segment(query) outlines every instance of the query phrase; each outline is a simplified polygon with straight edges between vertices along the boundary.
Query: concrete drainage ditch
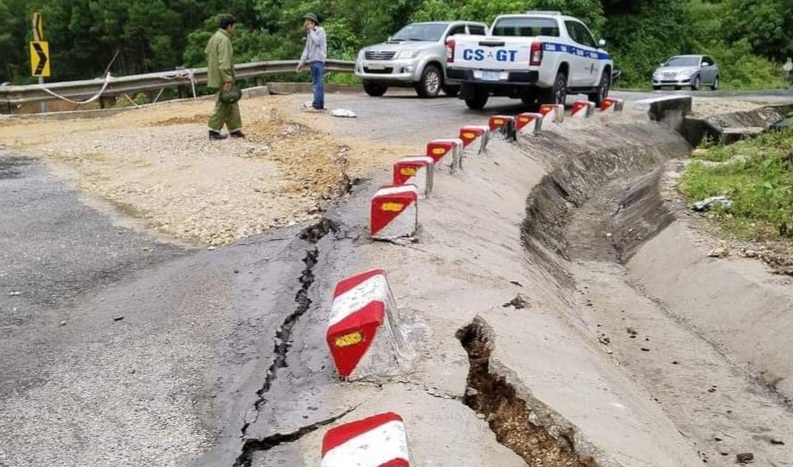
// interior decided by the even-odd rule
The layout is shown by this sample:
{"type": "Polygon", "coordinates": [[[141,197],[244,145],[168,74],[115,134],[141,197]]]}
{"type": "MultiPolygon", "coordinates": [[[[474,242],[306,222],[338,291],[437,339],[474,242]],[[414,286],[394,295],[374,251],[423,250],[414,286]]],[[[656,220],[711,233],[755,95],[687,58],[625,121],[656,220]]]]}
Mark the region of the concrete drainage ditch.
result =
{"type": "Polygon", "coordinates": [[[538,407],[538,402],[531,403],[519,396],[516,389],[503,375],[499,375],[491,365],[491,357],[494,344],[494,333],[483,319],[477,318],[472,323],[458,331],[456,336],[468,354],[470,366],[463,403],[479,414],[482,414],[496,436],[497,441],[512,450],[522,458],[529,467],[594,467],[598,464],[591,456],[582,457],[577,454],[574,440],[575,432],[571,426],[561,428],[548,418],[548,407],[538,407]]]}
{"type": "MultiPolygon", "coordinates": [[[[784,433],[793,433],[793,412],[775,387],[792,373],[783,342],[775,329],[788,329],[786,314],[761,297],[771,293],[783,303],[790,303],[791,293],[772,289],[767,284],[751,286],[747,278],[714,262],[703,263],[707,252],[696,253],[688,227],[676,220],[675,211],[669,207],[670,195],[660,190],[669,159],[687,156],[691,148],[680,139],[680,143],[652,148],[629,148],[619,151],[595,151],[560,162],[530,193],[522,231],[525,249],[570,293],[570,319],[647,390],[686,437],[693,442],[702,461],[712,465],[733,465],[750,451],[761,465],[793,465],[793,453],[779,444],[784,433]],[[773,374],[775,386],[763,385],[762,375],[773,374]],[[745,301],[745,294],[753,295],[755,304],[745,301]],[[708,303],[718,303],[723,313],[708,303]],[[683,276],[688,283],[675,279],[683,276]]],[[[494,420],[509,420],[500,414],[517,403],[510,400],[508,387],[486,371],[487,333],[475,322],[462,339],[472,358],[469,386],[488,389],[469,398],[471,405],[494,419],[489,421],[495,432],[513,433],[494,420]]],[[[720,133],[728,132],[729,122],[773,121],[778,111],[763,109],[752,115],[725,116],[710,120],[721,122],[720,133]]],[[[530,465],[576,465],[563,463],[530,465]]]]}

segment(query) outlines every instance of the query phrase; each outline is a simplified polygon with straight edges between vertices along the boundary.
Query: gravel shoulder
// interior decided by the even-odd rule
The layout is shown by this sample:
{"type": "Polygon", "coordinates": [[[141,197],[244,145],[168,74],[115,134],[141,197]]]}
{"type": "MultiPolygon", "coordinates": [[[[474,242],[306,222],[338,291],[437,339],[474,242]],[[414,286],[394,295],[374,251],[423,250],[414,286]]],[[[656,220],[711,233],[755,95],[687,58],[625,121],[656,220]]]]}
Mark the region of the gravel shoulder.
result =
{"type": "Polygon", "coordinates": [[[332,126],[321,121],[333,119],[330,115],[305,114],[300,111],[303,95],[257,97],[240,101],[248,141],[210,142],[206,135],[206,119],[213,105],[211,101],[182,102],[132,110],[106,118],[64,121],[0,121],[0,144],[19,153],[43,157],[54,171],[88,194],[111,203],[124,214],[144,219],[148,227],[178,239],[199,244],[222,245],[274,228],[318,218],[348,179],[390,162],[406,149],[393,142],[378,146],[351,135],[341,139],[326,130],[332,126]]]}

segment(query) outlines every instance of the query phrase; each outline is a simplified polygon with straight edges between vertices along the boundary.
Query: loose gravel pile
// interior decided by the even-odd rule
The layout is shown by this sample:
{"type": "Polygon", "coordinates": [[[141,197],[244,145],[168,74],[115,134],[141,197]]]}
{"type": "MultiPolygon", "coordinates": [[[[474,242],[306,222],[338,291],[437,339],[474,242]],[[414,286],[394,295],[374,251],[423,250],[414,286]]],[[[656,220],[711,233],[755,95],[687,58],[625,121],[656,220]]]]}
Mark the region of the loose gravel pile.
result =
{"type": "Polygon", "coordinates": [[[205,122],[214,103],[205,101],[160,105],[132,111],[105,118],[62,121],[0,122],[0,144],[33,155],[43,156],[60,173],[69,176],[78,188],[113,204],[126,214],[145,219],[151,228],[179,239],[201,244],[222,245],[272,228],[310,220],[320,216],[331,200],[342,193],[350,177],[365,175],[370,170],[396,158],[400,151],[398,147],[371,148],[363,141],[337,139],[322,129],[322,120],[331,116],[301,113],[298,96],[271,96],[241,100],[241,108],[247,140],[209,141],[205,122]]]}

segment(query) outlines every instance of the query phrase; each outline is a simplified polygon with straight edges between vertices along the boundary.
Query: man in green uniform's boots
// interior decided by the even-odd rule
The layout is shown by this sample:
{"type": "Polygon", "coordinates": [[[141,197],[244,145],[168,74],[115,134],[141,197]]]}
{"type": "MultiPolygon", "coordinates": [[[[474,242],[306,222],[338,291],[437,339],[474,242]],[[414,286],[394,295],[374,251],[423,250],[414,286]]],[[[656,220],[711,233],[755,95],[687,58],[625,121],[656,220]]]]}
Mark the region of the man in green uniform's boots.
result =
{"type": "Polygon", "coordinates": [[[220,20],[219,29],[210,39],[205,50],[208,66],[208,87],[220,89],[214,110],[209,120],[209,139],[214,140],[221,140],[228,137],[220,133],[224,125],[228,128],[230,135],[234,138],[244,138],[238,101],[238,97],[228,97],[228,91],[232,90],[235,77],[234,73],[233,50],[231,39],[235,25],[235,18],[230,15],[225,15],[220,20]]]}

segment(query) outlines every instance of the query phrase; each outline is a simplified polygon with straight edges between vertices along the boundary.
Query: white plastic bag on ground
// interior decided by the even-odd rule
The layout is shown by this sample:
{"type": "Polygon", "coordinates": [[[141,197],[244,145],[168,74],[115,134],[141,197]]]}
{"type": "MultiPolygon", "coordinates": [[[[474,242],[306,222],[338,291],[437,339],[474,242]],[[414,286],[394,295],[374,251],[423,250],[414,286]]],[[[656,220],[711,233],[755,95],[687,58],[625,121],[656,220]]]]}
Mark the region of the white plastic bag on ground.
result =
{"type": "Polygon", "coordinates": [[[346,109],[336,109],[332,110],[331,115],[335,117],[350,118],[356,118],[357,116],[352,110],[346,109]]]}

